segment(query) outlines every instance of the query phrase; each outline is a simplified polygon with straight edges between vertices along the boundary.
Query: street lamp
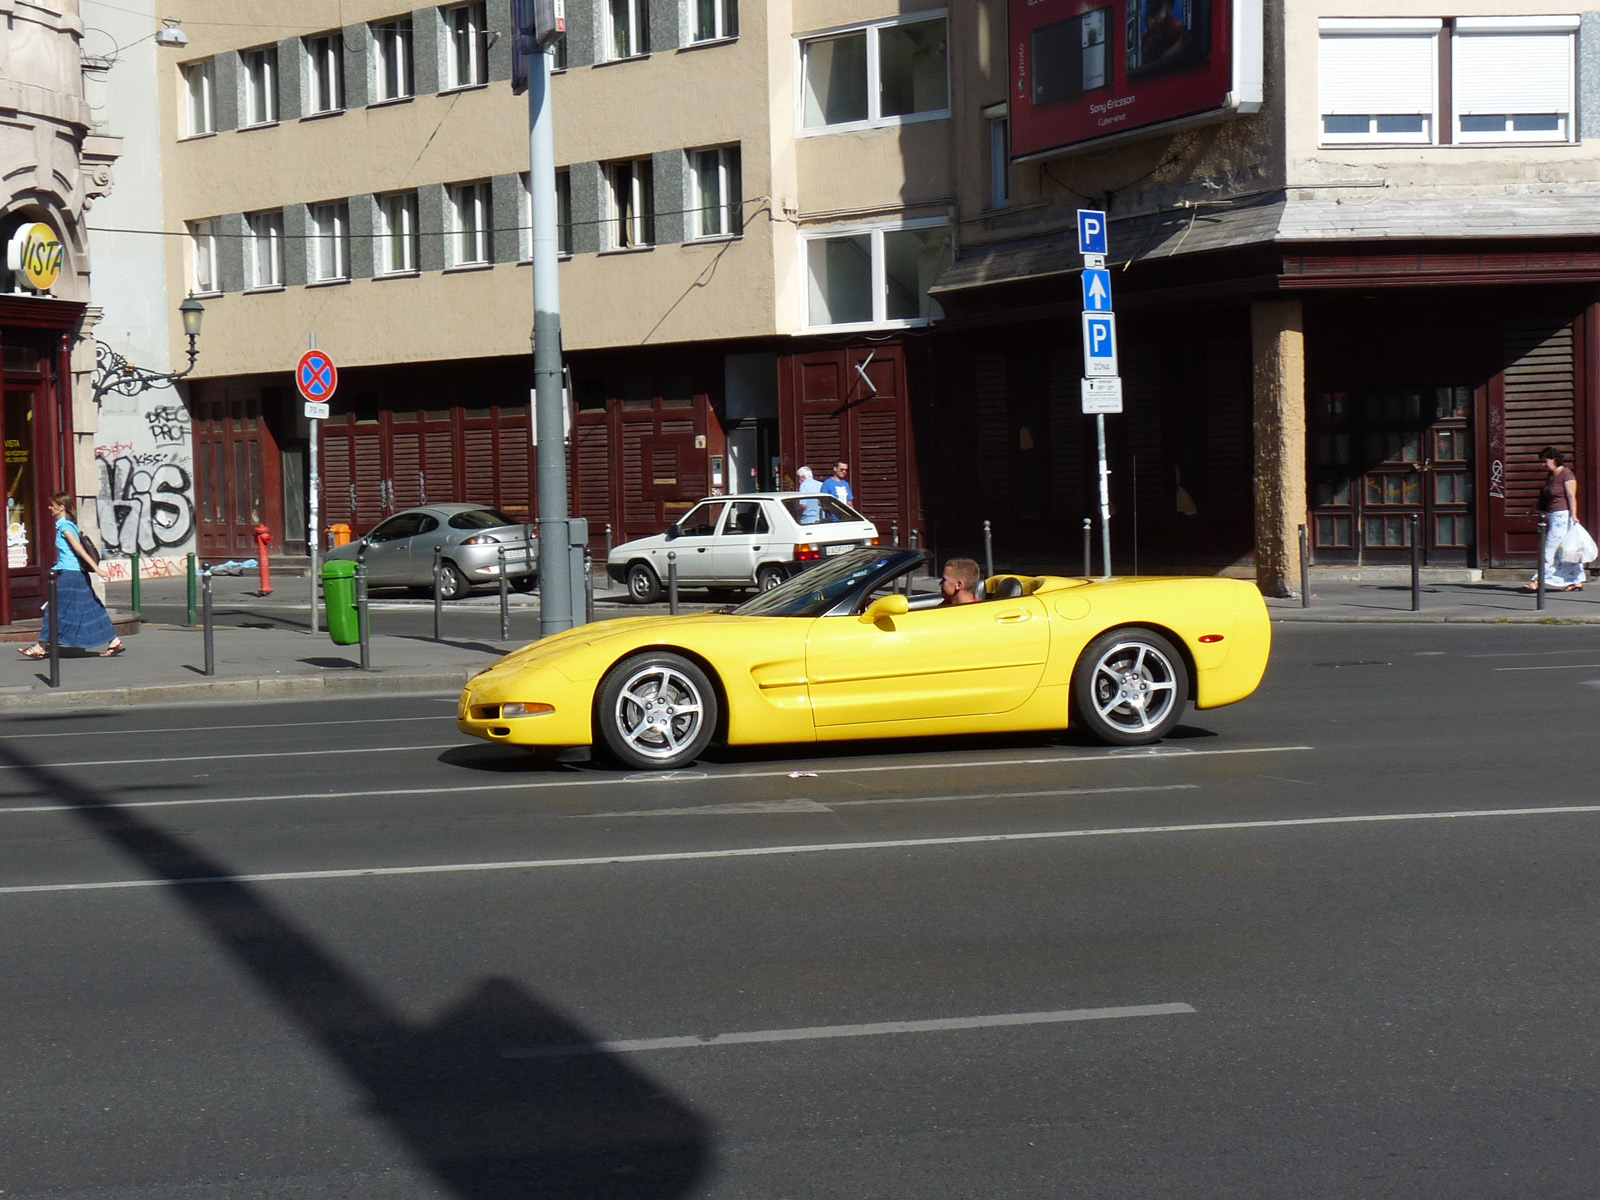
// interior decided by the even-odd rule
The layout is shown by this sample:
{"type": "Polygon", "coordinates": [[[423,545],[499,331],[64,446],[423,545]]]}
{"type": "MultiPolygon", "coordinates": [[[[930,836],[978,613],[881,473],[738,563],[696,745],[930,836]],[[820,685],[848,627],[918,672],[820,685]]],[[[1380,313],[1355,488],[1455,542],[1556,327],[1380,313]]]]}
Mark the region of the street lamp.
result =
{"type": "Polygon", "coordinates": [[[179,305],[179,312],[188,342],[188,366],[182,371],[162,373],[137,366],[97,339],[96,364],[92,393],[95,403],[100,404],[106,394],[113,392],[130,398],[150,389],[168,386],[190,373],[194,368],[198,354],[196,342],[200,332],[205,307],[191,294],[179,305]]]}

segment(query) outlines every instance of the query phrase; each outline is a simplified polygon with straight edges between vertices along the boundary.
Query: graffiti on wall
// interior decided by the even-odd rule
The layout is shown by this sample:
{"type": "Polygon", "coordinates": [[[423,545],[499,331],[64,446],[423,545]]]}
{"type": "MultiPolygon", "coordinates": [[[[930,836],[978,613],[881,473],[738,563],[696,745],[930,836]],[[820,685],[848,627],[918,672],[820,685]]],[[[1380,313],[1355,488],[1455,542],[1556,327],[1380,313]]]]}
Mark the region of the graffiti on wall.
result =
{"type": "Polygon", "coordinates": [[[99,483],[97,510],[100,529],[107,554],[148,555],[184,544],[193,536],[195,521],[192,481],[188,470],[170,450],[139,452],[124,444],[96,448],[99,483]]]}

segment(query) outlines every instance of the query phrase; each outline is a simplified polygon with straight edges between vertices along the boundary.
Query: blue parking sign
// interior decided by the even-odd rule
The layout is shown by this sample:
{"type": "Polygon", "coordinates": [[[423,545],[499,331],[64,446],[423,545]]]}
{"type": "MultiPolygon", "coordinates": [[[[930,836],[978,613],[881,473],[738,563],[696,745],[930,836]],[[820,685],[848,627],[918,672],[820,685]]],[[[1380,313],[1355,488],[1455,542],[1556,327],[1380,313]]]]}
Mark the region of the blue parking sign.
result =
{"type": "Polygon", "coordinates": [[[1082,313],[1084,370],[1084,377],[1106,377],[1118,375],[1115,327],[1115,319],[1112,313],[1082,313]]]}
{"type": "Polygon", "coordinates": [[[1106,256],[1108,252],[1107,223],[1105,212],[1096,210],[1077,210],[1079,253],[1085,255],[1106,256]]]}

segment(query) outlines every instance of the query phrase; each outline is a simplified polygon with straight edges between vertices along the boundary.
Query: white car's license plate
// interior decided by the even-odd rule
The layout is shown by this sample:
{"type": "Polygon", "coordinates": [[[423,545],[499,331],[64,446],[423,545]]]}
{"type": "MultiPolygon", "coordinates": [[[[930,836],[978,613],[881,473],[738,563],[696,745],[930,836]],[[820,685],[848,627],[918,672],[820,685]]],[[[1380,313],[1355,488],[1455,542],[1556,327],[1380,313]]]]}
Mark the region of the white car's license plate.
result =
{"type": "Polygon", "coordinates": [[[840,544],[828,545],[824,547],[824,554],[830,556],[840,554],[857,547],[855,543],[842,543],[840,544]]]}

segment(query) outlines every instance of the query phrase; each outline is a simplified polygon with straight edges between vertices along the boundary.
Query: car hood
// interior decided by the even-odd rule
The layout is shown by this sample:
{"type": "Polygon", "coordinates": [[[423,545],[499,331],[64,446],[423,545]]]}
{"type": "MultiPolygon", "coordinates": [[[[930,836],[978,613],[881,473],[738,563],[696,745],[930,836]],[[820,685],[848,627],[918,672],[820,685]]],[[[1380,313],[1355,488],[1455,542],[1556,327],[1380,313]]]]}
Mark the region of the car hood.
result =
{"type": "Polygon", "coordinates": [[[521,670],[557,664],[559,660],[593,646],[605,657],[606,650],[656,645],[673,645],[712,626],[734,624],[743,625],[760,620],[793,620],[789,618],[738,617],[725,613],[702,613],[689,615],[652,615],[590,623],[541,639],[505,656],[478,677],[507,670],[521,670]]]}

